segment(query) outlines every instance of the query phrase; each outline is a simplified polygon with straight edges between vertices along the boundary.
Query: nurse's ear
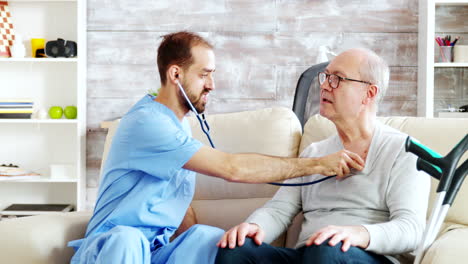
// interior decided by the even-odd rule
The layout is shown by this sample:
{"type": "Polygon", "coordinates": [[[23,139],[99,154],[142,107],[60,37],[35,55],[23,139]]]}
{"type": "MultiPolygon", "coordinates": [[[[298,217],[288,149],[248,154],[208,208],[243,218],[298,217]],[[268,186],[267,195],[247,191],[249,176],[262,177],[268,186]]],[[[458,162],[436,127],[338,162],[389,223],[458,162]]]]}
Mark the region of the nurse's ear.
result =
{"type": "Polygon", "coordinates": [[[179,79],[182,74],[181,73],[181,69],[179,66],[175,65],[171,65],[168,70],[167,73],[167,79],[170,83],[174,84],[178,84],[177,83],[179,79]]]}

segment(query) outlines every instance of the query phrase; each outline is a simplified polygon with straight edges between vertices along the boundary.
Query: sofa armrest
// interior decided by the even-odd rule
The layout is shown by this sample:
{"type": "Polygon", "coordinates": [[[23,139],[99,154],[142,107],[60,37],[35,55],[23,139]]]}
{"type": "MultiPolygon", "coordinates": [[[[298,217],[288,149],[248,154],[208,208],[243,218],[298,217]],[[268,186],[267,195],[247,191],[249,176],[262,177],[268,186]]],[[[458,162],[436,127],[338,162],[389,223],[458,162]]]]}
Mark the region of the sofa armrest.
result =
{"type": "Polygon", "coordinates": [[[431,246],[426,253],[423,259],[422,264],[447,263],[458,263],[465,262],[468,258],[468,244],[466,243],[468,240],[468,228],[462,228],[458,229],[454,229],[445,233],[438,238],[431,246]]]}
{"type": "Polygon", "coordinates": [[[33,263],[37,264],[48,263],[69,263],[71,256],[75,253],[72,248],[67,247],[68,241],[78,239],[83,237],[89,220],[91,215],[89,212],[73,212],[69,213],[60,213],[48,215],[42,215],[4,220],[0,221],[0,254],[2,263],[33,263]]]}

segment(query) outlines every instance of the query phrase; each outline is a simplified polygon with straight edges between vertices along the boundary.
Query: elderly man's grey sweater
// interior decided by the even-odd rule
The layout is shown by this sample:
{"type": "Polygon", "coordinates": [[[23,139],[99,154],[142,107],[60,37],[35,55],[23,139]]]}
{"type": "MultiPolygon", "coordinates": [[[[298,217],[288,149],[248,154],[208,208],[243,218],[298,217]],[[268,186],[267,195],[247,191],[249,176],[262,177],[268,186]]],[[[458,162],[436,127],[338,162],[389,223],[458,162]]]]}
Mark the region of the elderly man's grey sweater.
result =
{"type": "MultiPolygon", "coordinates": [[[[246,221],[257,224],[264,229],[266,236],[265,242],[270,242],[287,229],[295,215],[301,211],[304,213],[304,220],[296,247],[301,247],[314,232],[328,225],[363,225],[370,233],[370,243],[367,250],[380,254],[389,255],[398,254],[414,250],[420,241],[424,230],[430,185],[430,180],[429,176],[416,170],[416,156],[405,152],[404,143],[406,135],[377,121],[367,157],[364,170],[340,182],[334,178],[317,184],[301,187],[281,187],[272,199],[261,208],[255,211],[246,221]]],[[[301,157],[319,157],[334,153],[344,148],[340,138],[336,135],[322,141],[311,144],[302,152],[301,157]]],[[[322,174],[292,179],[288,182],[307,182],[323,178],[322,174]]]]}

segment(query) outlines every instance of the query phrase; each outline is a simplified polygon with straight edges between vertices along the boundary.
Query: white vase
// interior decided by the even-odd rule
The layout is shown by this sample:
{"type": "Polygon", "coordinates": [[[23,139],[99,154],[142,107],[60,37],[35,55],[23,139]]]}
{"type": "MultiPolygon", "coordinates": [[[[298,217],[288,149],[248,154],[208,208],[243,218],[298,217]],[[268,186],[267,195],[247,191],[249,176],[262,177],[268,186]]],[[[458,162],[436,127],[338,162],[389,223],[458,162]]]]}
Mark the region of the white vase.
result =
{"type": "Polygon", "coordinates": [[[26,50],[24,45],[22,41],[22,37],[19,35],[17,35],[13,44],[14,45],[10,47],[11,56],[14,58],[24,58],[26,54],[26,50]]]}

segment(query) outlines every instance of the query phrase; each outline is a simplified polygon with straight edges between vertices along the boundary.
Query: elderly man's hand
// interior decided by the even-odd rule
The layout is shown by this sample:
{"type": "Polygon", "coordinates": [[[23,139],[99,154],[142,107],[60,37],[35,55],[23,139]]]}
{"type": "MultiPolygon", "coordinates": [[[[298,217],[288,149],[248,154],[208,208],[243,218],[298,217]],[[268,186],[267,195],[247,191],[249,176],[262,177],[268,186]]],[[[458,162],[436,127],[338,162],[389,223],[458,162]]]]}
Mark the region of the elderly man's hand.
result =
{"type": "Polygon", "coordinates": [[[306,246],[309,246],[313,244],[318,245],[329,239],[328,243],[330,246],[334,246],[343,240],[342,251],[345,252],[352,246],[359,247],[364,249],[368,247],[370,241],[370,237],[368,232],[366,228],[362,226],[333,226],[331,225],[320,229],[316,232],[310,236],[306,243],[306,246]]]}
{"type": "Polygon", "coordinates": [[[232,228],[226,232],[217,244],[218,247],[225,248],[228,246],[232,249],[236,247],[236,244],[241,247],[245,241],[245,237],[249,237],[253,239],[257,245],[261,245],[264,239],[265,235],[264,231],[256,224],[246,223],[242,223],[232,228]]]}
{"type": "Polygon", "coordinates": [[[344,149],[338,152],[319,158],[320,162],[320,174],[327,176],[334,175],[336,174],[338,179],[342,179],[346,177],[350,172],[352,168],[361,171],[364,167],[365,163],[363,159],[357,154],[344,149]]]}

